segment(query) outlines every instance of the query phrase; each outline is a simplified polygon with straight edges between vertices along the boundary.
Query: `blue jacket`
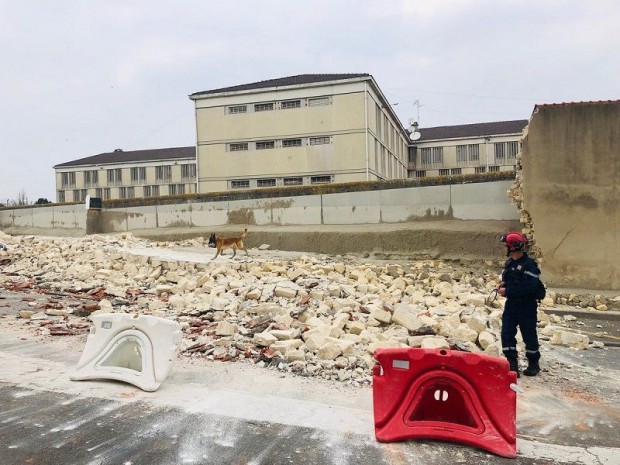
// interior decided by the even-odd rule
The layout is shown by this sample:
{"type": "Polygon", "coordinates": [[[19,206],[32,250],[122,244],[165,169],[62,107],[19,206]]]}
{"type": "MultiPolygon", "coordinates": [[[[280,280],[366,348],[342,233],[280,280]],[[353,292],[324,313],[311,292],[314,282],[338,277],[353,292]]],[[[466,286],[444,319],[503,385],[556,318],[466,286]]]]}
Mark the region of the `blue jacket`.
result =
{"type": "Polygon", "coordinates": [[[522,257],[516,260],[510,258],[506,261],[502,275],[502,280],[505,284],[507,303],[513,301],[518,301],[522,303],[531,303],[536,304],[536,299],[535,294],[539,284],[541,272],[536,262],[525,253],[522,257]]]}

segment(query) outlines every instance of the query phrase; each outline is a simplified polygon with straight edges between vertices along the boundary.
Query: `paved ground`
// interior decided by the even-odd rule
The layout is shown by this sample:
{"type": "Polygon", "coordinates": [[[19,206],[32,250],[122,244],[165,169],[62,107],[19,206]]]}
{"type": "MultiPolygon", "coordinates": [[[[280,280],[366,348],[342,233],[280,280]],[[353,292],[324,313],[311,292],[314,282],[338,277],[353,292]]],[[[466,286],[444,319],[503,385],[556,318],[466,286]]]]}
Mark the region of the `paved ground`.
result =
{"type": "Polygon", "coordinates": [[[470,447],[433,441],[410,441],[382,445],[374,440],[371,387],[360,388],[286,374],[241,363],[208,362],[202,359],[179,358],[165,383],[154,393],[147,393],[126,384],[107,381],[71,382],[68,377],[82,352],[85,336],[55,337],[29,337],[11,326],[10,315],[4,317],[0,331],[0,464],[4,465],[221,464],[453,464],[457,463],[578,464],[617,464],[620,451],[620,394],[618,390],[620,349],[578,351],[556,348],[545,354],[545,363],[558,362],[569,368],[564,372],[545,371],[538,379],[521,378],[519,383],[524,391],[518,398],[518,456],[516,460],[504,459],[470,447]]]}

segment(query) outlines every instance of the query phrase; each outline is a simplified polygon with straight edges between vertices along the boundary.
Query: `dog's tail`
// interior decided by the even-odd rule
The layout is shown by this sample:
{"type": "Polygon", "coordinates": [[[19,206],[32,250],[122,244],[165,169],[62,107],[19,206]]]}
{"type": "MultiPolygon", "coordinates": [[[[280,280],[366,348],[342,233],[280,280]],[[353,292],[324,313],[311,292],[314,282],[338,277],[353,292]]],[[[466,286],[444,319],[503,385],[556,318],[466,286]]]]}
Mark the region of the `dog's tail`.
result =
{"type": "Polygon", "coordinates": [[[242,239],[246,237],[248,233],[248,229],[246,228],[245,228],[243,233],[242,233],[240,237],[242,238],[242,239]]]}

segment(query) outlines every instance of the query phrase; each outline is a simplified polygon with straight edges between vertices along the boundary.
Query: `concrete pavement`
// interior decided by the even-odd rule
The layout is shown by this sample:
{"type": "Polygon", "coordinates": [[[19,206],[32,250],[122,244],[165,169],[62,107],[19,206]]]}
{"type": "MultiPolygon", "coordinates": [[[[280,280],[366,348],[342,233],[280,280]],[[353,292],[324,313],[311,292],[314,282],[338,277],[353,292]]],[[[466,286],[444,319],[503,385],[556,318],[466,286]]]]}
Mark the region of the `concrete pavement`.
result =
{"type": "MultiPolygon", "coordinates": [[[[518,399],[518,456],[516,460],[505,459],[465,446],[434,441],[410,441],[388,444],[377,443],[374,438],[371,390],[369,386],[357,388],[343,384],[296,376],[241,363],[209,362],[203,359],[179,358],[165,383],[155,393],[148,393],[126,384],[108,381],[70,382],[69,376],[83,349],[84,335],[58,338],[26,337],[3,324],[0,331],[0,459],[2,465],[35,464],[39,465],[244,464],[443,464],[466,463],[568,464],[615,465],[620,452],[620,401],[617,390],[618,367],[604,367],[606,357],[618,358],[618,349],[579,351],[558,348],[555,354],[545,354],[545,358],[598,366],[598,390],[583,391],[578,382],[558,385],[548,372],[536,379],[521,378],[519,382],[525,392],[518,399]]],[[[587,377],[588,373],[572,368],[575,376],[587,377]]]]}

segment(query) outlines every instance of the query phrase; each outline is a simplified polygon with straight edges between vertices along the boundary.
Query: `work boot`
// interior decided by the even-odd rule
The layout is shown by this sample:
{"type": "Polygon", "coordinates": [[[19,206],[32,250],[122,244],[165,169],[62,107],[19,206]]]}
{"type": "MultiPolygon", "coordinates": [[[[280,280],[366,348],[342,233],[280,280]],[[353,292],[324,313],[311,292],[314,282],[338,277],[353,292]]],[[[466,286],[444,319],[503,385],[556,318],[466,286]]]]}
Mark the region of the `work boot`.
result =
{"type": "Polygon", "coordinates": [[[516,372],[517,376],[518,379],[520,376],[518,361],[516,358],[507,358],[507,359],[509,362],[510,367],[510,371],[516,372]]]}
{"type": "Polygon", "coordinates": [[[540,367],[538,361],[534,361],[530,360],[529,362],[528,360],[528,367],[523,371],[524,375],[529,376],[536,376],[540,371],[540,367]]]}

